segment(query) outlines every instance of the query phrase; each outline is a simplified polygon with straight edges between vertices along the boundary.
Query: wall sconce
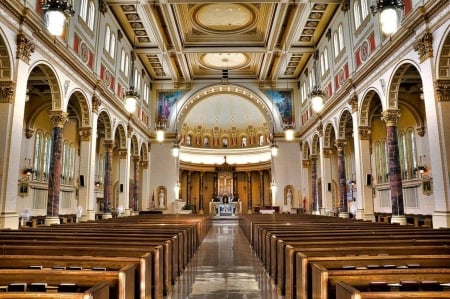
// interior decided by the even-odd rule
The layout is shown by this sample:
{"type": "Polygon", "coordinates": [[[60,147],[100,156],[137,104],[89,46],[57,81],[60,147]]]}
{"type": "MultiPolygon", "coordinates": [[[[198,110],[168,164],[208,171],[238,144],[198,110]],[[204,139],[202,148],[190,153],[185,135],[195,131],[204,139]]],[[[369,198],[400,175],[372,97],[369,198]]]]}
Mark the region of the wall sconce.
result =
{"type": "Polygon", "coordinates": [[[423,163],[422,158],[425,158],[425,155],[421,156],[419,156],[419,163],[416,170],[417,172],[418,170],[421,177],[427,170],[426,167],[423,163]]]}
{"type": "Polygon", "coordinates": [[[29,181],[30,179],[30,178],[33,174],[35,172],[32,167],[31,164],[31,159],[27,158],[25,158],[26,164],[23,170],[23,175],[24,173],[27,177],[29,181]]]}
{"type": "Polygon", "coordinates": [[[61,36],[64,31],[64,27],[65,23],[69,18],[73,16],[75,12],[72,7],[72,4],[70,0],[47,0],[41,2],[41,6],[44,13],[45,20],[46,22],[47,28],[52,35],[57,36],[61,36]]]}
{"type": "Polygon", "coordinates": [[[94,181],[95,187],[100,187],[102,184],[101,180],[100,180],[98,175],[96,175],[95,178],[95,183],[94,181]]]}
{"type": "Polygon", "coordinates": [[[163,121],[161,121],[156,124],[155,123],[156,131],[156,139],[159,143],[160,142],[164,141],[165,136],[165,132],[164,132],[167,127],[167,123],[164,119],[163,121]]]}
{"type": "Polygon", "coordinates": [[[292,122],[288,123],[284,123],[285,138],[287,141],[291,141],[294,140],[295,134],[295,122],[292,122]]]}
{"type": "Polygon", "coordinates": [[[376,3],[369,7],[374,15],[379,12],[380,13],[379,18],[380,23],[382,32],[387,35],[391,35],[396,32],[399,24],[399,11],[403,10],[404,6],[404,0],[376,0],[376,3]]]}

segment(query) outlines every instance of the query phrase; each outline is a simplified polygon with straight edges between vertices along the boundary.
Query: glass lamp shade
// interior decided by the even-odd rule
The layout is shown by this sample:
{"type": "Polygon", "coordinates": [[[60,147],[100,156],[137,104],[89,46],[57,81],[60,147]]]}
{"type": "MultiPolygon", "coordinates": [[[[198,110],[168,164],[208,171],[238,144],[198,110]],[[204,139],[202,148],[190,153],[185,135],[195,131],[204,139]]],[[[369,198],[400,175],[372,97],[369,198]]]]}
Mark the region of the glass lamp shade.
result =
{"type": "Polygon", "coordinates": [[[271,147],[271,154],[274,158],[275,157],[278,155],[278,147],[274,142],[271,147]]]}
{"type": "Polygon", "coordinates": [[[311,101],[311,107],[314,113],[319,113],[323,109],[324,103],[324,97],[322,93],[317,92],[317,93],[312,94],[311,101]]]}
{"type": "Polygon", "coordinates": [[[137,100],[135,95],[127,92],[127,94],[125,100],[125,107],[128,113],[132,114],[136,111],[137,105],[137,100]]]}
{"type": "Polygon", "coordinates": [[[180,152],[180,148],[178,144],[174,144],[171,150],[172,150],[172,156],[176,158],[177,157],[178,157],[180,152]]]}
{"type": "Polygon", "coordinates": [[[399,18],[396,7],[391,6],[385,6],[380,13],[379,19],[380,18],[381,29],[384,34],[389,35],[390,35],[396,32],[398,27],[399,18]]]}
{"type": "Polygon", "coordinates": [[[56,9],[50,9],[45,12],[45,16],[46,20],[47,28],[52,35],[56,36],[60,36],[63,34],[66,17],[63,10],[62,9],[58,9],[54,8],[56,9]]]}
{"type": "Polygon", "coordinates": [[[156,134],[156,138],[158,142],[160,142],[164,141],[164,131],[162,130],[157,130],[156,134]]]}
{"type": "Polygon", "coordinates": [[[288,141],[292,141],[294,138],[294,130],[292,129],[289,129],[285,130],[285,139],[288,141]]]}

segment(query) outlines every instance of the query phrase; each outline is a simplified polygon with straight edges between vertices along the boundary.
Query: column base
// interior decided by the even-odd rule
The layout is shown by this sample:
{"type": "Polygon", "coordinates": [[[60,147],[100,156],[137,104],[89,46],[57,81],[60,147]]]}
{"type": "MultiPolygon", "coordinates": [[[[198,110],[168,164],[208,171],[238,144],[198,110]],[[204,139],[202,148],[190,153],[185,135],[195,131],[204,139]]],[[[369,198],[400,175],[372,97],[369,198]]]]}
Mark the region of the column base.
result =
{"type": "Polygon", "coordinates": [[[314,210],[313,212],[312,210],[312,215],[320,215],[320,211],[316,210],[314,210]]]}
{"type": "Polygon", "coordinates": [[[347,212],[340,212],[338,216],[340,218],[349,218],[349,213],[347,212]]]}
{"type": "Polygon", "coordinates": [[[7,228],[14,229],[18,229],[19,225],[19,216],[17,213],[13,212],[11,213],[2,213],[0,216],[0,228],[7,228]]]}
{"type": "Polygon", "coordinates": [[[320,210],[320,215],[327,215],[327,212],[325,208],[323,207],[321,207],[320,210]]]}
{"type": "Polygon", "coordinates": [[[104,213],[100,216],[102,216],[102,220],[105,219],[111,219],[112,218],[112,214],[110,213],[104,213]]]}
{"type": "Polygon", "coordinates": [[[203,215],[204,213],[203,209],[202,209],[200,210],[199,210],[198,214],[199,214],[203,215]]]}
{"type": "Polygon", "coordinates": [[[248,209],[247,214],[252,214],[253,213],[252,209],[248,209]]]}
{"type": "Polygon", "coordinates": [[[397,216],[392,216],[391,221],[392,224],[396,224],[405,225],[407,224],[407,220],[405,216],[404,215],[401,215],[397,216]]]}
{"type": "Polygon", "coordinates": [[[355,218],[358,219],[363,219],[365,218],[364,211],[363,209],[357,209],[356,212],[355,218]]]}
{"type": "Polygon", "coordinates": [[[435,211],[432,216],[432,224],[433,228],[449,228],[450,226],[450,211],[435,211]]]}
{"type": "Polygon", "coordinates": [[[44,221],[44,225],[47,226],[53,225],[56,224],[60,224],[60,221],[59,216],[46,216],[45,220],[44,221]]]}

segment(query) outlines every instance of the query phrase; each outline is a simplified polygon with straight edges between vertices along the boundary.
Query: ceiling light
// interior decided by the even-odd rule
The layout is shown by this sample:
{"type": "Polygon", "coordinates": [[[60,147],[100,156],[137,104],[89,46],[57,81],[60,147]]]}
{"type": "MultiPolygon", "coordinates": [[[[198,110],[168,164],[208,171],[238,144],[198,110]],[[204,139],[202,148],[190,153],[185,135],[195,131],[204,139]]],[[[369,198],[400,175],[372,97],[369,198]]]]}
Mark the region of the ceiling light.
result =
{"type": "Polygon", "coordinates": [[[48,0],[42,2],[41,6],[44,13],[44,17],[46,22],[47,28],[52,35],[56,36],[60,36],[63,34],[64,30],[65,23],[67,19],[74,15],[75,11],[73,10],[71,1],[65,0],[48,0]]]}

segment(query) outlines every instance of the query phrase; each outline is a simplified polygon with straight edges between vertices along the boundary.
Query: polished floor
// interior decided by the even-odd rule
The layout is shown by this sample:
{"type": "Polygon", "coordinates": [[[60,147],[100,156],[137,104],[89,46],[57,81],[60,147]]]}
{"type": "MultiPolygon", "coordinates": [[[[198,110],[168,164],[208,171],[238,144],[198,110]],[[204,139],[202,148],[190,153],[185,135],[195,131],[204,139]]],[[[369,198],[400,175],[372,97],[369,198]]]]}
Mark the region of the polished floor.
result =
{"type": "Polygon", "coordinates": [[[285,297],[277,295],[276,289],[252,249],[244,234],[239,228],[237,220],[220,220],[214,221],[212,227],[196,253],[174,286],[170,294],[164,298],[171,299],[202,299],[206,298],[229,299],[281,299],[285,297]]]}

